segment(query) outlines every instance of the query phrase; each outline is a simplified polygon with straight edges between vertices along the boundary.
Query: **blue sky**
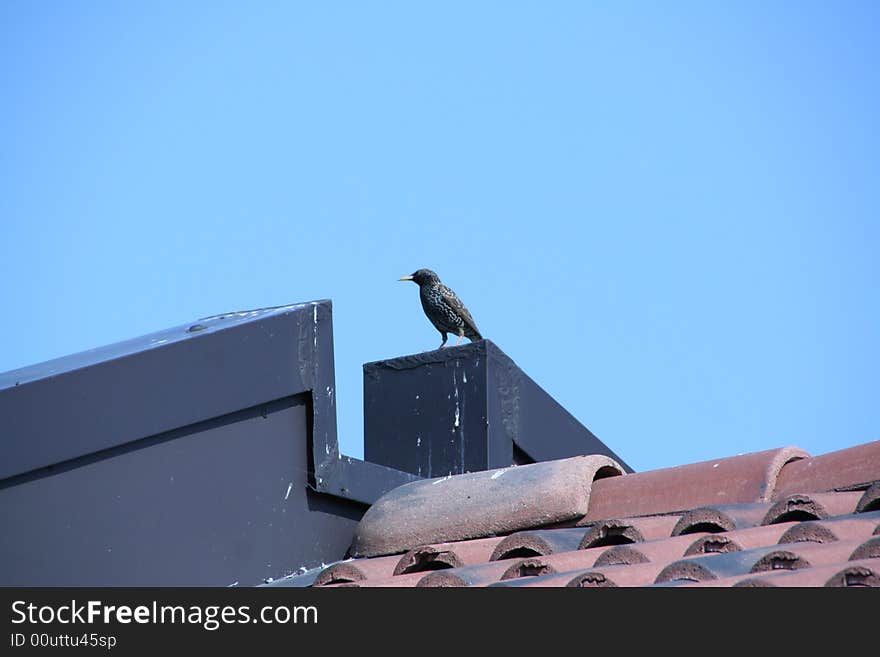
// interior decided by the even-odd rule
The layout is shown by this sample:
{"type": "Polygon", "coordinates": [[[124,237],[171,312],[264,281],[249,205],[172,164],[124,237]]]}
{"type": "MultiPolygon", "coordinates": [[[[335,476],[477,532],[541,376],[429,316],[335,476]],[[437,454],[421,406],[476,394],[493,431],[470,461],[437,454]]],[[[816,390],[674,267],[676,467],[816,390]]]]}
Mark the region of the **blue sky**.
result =
{"type": "Polygon", "coordinates": [[[875,2],[558,2],[554,3],[35,2],[0,2],[0,289],[0,372],[229,311],[328,298],[333,299],[340,441],[344,453],[362,457],[362,363],[435,348],[440,337],[422,314],[415,285],[395,280],[421,267],[432,267],[466,302],[482,332],[634,468],[643,470],[792,444],[817,454],[880,438],[878,268],[880,167],[878,6],[875,2]]]}

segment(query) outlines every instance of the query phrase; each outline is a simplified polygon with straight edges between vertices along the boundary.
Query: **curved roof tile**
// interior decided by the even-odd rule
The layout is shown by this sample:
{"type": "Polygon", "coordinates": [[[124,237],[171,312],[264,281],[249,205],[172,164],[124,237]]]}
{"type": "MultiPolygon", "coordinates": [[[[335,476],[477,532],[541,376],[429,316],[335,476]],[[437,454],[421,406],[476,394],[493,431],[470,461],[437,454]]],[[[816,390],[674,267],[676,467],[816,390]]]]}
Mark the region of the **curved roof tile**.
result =
{"type": "Polygon", "coordinates": [[[622,467],[610,458],[602,455],[588,455],[479,472],[416,481],[402,485],[383,495],[365,514],[357,527],[350,551],[354,556],[372,556],[402,552],[421,544],[490,536],[582,517],[588,510],[592,487],[596,478],[623,473],[622,467]]]}

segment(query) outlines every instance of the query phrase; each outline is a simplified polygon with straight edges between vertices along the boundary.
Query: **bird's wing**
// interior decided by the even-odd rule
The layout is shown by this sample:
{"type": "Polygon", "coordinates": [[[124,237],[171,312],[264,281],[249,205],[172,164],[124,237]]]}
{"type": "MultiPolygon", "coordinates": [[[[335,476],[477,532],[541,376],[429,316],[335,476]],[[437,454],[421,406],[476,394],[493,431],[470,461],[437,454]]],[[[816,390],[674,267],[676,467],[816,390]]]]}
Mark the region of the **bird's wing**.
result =
{"type": "Polygon", "coordinates": [[[464,321],[466,326],[477,335],[479,336],[480,334],[470,313],[455,293],[445,285],[441,284],[439,288],[443,301],[447,303],[464,321]]]}

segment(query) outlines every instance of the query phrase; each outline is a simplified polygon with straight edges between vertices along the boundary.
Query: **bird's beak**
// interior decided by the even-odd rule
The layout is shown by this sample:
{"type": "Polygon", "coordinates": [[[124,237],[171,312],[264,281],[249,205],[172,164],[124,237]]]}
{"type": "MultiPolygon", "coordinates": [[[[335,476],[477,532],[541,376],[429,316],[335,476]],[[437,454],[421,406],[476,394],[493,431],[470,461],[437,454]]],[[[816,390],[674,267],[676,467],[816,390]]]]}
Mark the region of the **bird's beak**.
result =
{"type": "Polygon", "coordinates": [[[411,275],[407,275],[409,276],[405,276],[398,279],[400,281],[409,281],[413,280],[413,276],[411,275]]]}

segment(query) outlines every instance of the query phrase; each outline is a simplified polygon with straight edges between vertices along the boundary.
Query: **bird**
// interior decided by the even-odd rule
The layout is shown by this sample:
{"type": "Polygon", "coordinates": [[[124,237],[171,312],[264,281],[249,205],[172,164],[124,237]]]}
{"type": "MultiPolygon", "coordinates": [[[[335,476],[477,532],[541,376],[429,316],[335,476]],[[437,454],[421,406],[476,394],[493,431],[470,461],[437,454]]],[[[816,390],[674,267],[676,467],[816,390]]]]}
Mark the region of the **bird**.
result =
{"type": "Polygon", "coordinates": [[[441,333],[442,341],[438,348],[443,348],[447,342],[448,332],[459,336],[456,346],[460,344],[463,337],[467,337],[471,342],[483,339],[470,313],[455,292],[441,282],[437,274],[429,269],[419,269],[410,275],[401,277],[399,281],[411,281],[418,284],[421,303],[425,314],[437,330],[441,333]]]}

